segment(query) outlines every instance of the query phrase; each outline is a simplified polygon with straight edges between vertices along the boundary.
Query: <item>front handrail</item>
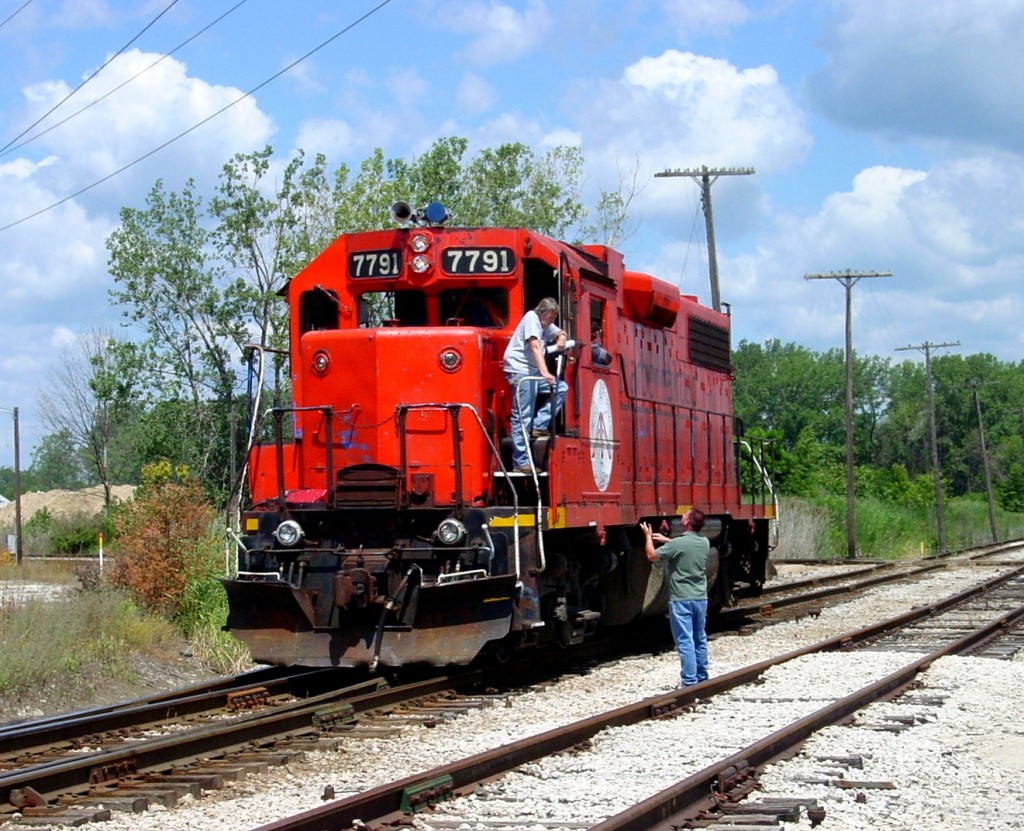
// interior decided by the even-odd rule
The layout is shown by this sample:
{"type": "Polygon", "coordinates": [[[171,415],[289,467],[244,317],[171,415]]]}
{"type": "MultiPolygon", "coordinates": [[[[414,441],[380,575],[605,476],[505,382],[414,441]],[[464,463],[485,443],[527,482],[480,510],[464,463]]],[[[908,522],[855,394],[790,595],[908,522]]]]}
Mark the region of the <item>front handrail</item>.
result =
{"type": "MultiPolygon", "coordinates": [[[[438,410],[445,410],[451,414],[462,408],[468,410],[473,416],[498,466],[505,477],[510,476],[504,464],[499,450],[489,434],[477,408],[467,402],[434,402],[432,403],[406,404],[400,405],[399,409],[405,411],[416,409],[421,410],[431,409],[438,410]]],[[[516,577],[520,577],[521,569],[521,554],[519,538],[519,526],[518,522],[519,508],[518,495],[512,487],[514,554],[516,577]]],[[[405,438],[404,429],[400,429],[400,453],[403,460],[405,456],[405,438]]],[[[457,466],[457,476],[461,477],[461,466],[457,466]]],[[[458,432],[455,431],[454,441],[458,443],[458,432]]],[[[398,424],[402,424],[404,420],[399,420],[398,424]]]]}

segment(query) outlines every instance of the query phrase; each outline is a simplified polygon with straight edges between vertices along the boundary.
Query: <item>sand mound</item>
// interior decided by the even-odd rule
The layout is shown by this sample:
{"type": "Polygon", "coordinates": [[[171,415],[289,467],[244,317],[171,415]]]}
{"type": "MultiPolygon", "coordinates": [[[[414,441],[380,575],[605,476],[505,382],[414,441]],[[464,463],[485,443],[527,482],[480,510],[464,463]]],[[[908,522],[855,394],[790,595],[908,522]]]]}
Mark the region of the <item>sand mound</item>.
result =
{"type": "MultiPolygon", "coordinates": [[[[21,498],[22,521],[26,522],[38,511],[46,508],[53,518],[67,518],[80,515],[94,515],[100,513],[104,505],[104,490],[101,485],[76,491],[62,490],[54,490],[46,492],[34,492],[23,494],[21,498]]],[[[115,502],[130,500],[133,496],[136,486],[128,485],[121,485],[112,487],[112,498],[115,502]]],[[[15,504],[13,500],[0,508],[0,525],[13,525],[15,520],[15,504]]]]}

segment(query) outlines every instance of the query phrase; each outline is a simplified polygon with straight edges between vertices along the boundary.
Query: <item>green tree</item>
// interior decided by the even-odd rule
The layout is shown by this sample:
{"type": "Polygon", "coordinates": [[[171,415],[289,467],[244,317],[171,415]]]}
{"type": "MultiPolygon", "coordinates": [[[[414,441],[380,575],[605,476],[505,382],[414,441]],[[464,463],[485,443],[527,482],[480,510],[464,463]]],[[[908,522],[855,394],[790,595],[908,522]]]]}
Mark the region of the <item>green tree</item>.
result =
{"type": "MultiPolygon", "coordinates": [[[[111,505],[111,492],[113,485],[127,480],[133,465],[127,419],[133,393],[133,372],[122,372],[117,356],[117,345],[110,333],[102,330],[95,330],[79,335],[75,347],[64,348],[53,374],[37,394],[43,419],[53,432],[52,436],[65,438],[79,467],[84,460],[94,482],[103,485],[106,505],[111,505]]],[[[52,460],[59,464],[59,459],[53,455],[52,460]]]]}
{"type": "Polygon", "coordinates": [[[997,488],[998,504],[1005,510],[1010,511],[1024,513],[1024,464],[1016,462],[1009,465],[1005,475],[997,488]]]}
{"type": "Polygon", "coordinates": [[[107,240],[111,272],[116,284],[110,294],[124,309],[125,316],[145,332],[132,356],[151,401],[188,401],[188,440],[173,457],[190,465],[206,483],[223,490],[226,486],[228,422],[238,377],[234,363],[248,333],[235,304],[225,299],[223,266],[209,258],[210,232],[205,228],[203,206],[190,179],[181,193],[167,192],[159,180],[150,192],[145,210],[126,208],[121,210],[121,224],[107,240]]]}
{"type": "Polygon", "coordinates": [[[792,450],[806,429],[810,439],[825,444],[845,445],[845,388],[843,359],[837,350],[823,356],[795,344],[782,344],[776,339],[762,345],[743,341],[733,354],[736,379],[733,394],[734,411],[750,426],[779,432],[784,449],[792,450]]]}
{"type": "Polygon", "coordinates": [[[31,468],[32,476],[38,488],[42,490],[64,489],[75,490],[85,487],[88,482],[84,465],[75,442],[70,432],[63,430],[45,435],[31,452],[31,468]]]}
{"type": "MultiPolygon", "coordinates": [[[[106,242],[115,286],[110,295],[142,334],[137,342],[117,347],[119,370],[135,381],[146,412],[137,419],[136,445],[142,458],[152,460],[159,454],[190,465],[211,492],[228,493],[231,454],[239,448],[232,438],[233,410],[240,385],[239,360],[248,344],[279,350],[287,344],[286,309],[278,291],[340,233],[382,228],[390,206],[401,198],[418,207],[440,200],[459,224],[524,226],[552,236],[567,237],[587,216],[578,194],[583,160],[578,148],[556,147],[539,157],[523,143],[504,144],[469,157],[466,138],[439,138],[421,157],[389,160],[379,148],[363,161],[355,175],[344,164],[331,175],[323,155],[308,161],[301,151],[293,155],[272,184],[272,148],[234,156],[224,167],[215,193],[205,205],[190,179],[180,192],[168,191],[161,180],[154,185],[143,209],[123,208],[120,225],[106,242]]],[[[624,200],[608,206],[607,227],[624,224],[624,200]]],[[[276,363],[273,386],[282,401],[287,382],[276,363]]]]}

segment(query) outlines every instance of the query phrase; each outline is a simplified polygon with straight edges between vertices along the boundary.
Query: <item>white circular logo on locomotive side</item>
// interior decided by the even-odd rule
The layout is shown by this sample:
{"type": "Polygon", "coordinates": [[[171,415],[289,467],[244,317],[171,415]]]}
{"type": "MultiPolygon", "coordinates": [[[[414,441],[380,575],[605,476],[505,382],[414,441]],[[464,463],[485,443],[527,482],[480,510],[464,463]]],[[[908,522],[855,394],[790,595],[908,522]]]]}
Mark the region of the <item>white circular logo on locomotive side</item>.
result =
{"type": "Polygon", "coordinates": [[[602,492],[607,489],[611,478],[614,450],[614,438],[612,412],[609,394],[604,381],[599,379],[595,382],[591,396],[589,420],[590,448],[591,465],[596,486],[602,492]]]}

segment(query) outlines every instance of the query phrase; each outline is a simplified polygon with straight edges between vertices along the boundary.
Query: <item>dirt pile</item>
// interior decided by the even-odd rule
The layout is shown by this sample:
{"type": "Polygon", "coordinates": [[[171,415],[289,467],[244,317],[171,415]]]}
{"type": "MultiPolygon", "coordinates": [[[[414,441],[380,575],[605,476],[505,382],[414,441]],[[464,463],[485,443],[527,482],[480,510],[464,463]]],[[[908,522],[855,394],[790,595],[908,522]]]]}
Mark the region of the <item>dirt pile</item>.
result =
{"type": "MultiPolygon", "coordinates": [[[[104,490],[102,486],[96,486],[76,491],[64,490],[54,490],[46,492],[34,492],[23,494],[21,498],[22,521],[26,522],[37,512],[45,508],[53,518],[66,518],[82,515],[91,516],[100,513],[104,505],[104,490]]],[[[0,526],[13,526],[15,519],[15,502],[13,501],[0,507],[0,526]]],[[[112,487],[112,498],[115,502],[126,501],[133,497],[136,486],[128,485],[112,487]]]]}

